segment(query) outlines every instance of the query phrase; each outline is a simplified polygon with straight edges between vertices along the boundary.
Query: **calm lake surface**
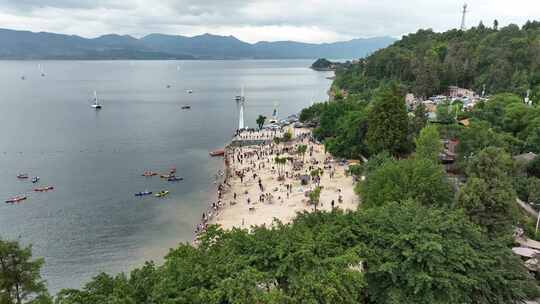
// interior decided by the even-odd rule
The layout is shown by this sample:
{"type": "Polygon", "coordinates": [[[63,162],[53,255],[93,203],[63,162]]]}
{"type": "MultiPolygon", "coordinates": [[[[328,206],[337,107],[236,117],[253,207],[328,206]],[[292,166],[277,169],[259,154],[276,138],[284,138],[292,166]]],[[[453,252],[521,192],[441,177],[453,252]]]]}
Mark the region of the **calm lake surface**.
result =
{"type": "Polygon", "coordinates": [[[222,160],[208,157],[208,151],[221,147],[228,142],[238,123],[235,98],[244,84],[247,101],[245,116],[247,125],[253,127],[259,113],[270,117],[275,102],[279,102],[280,118],[296,113],[316,100],[326,100],[330,73],[315,72],[307,68],[313,61],[307,60],[270,61],[0,61],[0,237],[7,239],[18,239],[24,244],[33,244],[34,255],[46,259],[43,274],[51,291],[56,293],[60,288],[78,287],[100,272],[115,273],[132,269],[147,260],[161,261],[168,249],[193,238],[193,229],[214,194],[214,176],[222,166],[222,160]],[[178,183],[168,183],[156,177],[148,178],[140,176],[146,169],[165,173],[173,165],[185,180],[178,183]],[[155,192],[166,189],[172,192],[163,200],[153,197],[137,198],[133,194],[146,189],[155,192]],[[3,204],[4,199],[20,194],[28,194],[28,200],[16,205],[3,204]],[[42,178],[37,185],[15,178],[21,172],[42,178]],[[104,107],[101,111],[95,111],[90,106],[94,89],[104,107]],[[52,185],[56,190],[46,193],[32,192],[33,187],[52,185]],[[184,103],[193,106],[188,112],[180,109],[184,103]],[[46,77],[41,77],[38,64],[42,65],[46,77]],[[189,88],[194,94],[185,93],[189,88]]]}

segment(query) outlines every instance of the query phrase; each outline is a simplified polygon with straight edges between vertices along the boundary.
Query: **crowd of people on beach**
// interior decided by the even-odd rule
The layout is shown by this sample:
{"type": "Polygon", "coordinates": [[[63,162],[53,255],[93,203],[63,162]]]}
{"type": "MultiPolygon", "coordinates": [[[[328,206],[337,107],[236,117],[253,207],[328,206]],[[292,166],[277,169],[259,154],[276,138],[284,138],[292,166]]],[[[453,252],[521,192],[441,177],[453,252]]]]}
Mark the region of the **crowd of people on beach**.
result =
{"type": "Polygon", "coordinates": [[[207,208],[205,212],[202,213],[201,220],[197,225],[195,229],[195,234],[197,235],[203,232],[207,229],[209,221],[213,219],[219,212],[222,207],[224,206],[222,200],[223,193],[232,186],[227,182],[227,177],[225,171],[219,170],[215,177],[215,182],[217,185],[217,199],[215,202],[211,202],[207,208]],[[222,182],[218,183],[221,178],[224,178],[222,182]]]}
{"type": "MultiPolygon", "coordinates": [[[[262,131],[248,130],[236,131],[233,137],[236,141],[268,139],[269,141],[254,145],[240,146],[236,147],[232,145],[227,148],[224,157],[226,171],[220,173],[220,182],[216,179],[217,190],[216,200],[210,203],[206,211],[202,214],[201,221],[194,230],[198,234],[207,230],[208,225],[220,212],[227,203],[232,206],[243,202],[251,211],[255,211],[255,204],[284,204],[295,191],[293,184],[306,178],[310,179],[312,186],[320,186],[322,174],[327,174],[331,180],[335,175],[337,169],[332,164],[332,157],[326,157],[323,163],[312,157],[314,153],[314,147],[317,142],[313,137],[310,131],[298,132],[290,142],[282,143],[274,143],[273,138],[283,136],[283,130],[266,130],[262,131]],[[269,186],[261,177],[261,173],[266,171],[277,177],[278,185],[269,186]],[[302,143],[308,147],[306,152],[309,156],[306,161],[297,154],[298,148],[302,143]],[[224,194],[233,191],[238,191],[239,187],[232,187],[230,182],[239,181],[242,191],[232,193],[227,202],[223,200],[224,194]],[[287,169],[279,169],[275,157],[286,158],[287,169]],[[318,175],[311,174],[314,170],[318,170],[318,175]]],[[[307,184],[301,182],[297,190],[307,195],[309,191],[307,184]]],[[[340,204],[343,200],[340,188],[336,199],[340,204]]],[[[331,200],[330,205],[334,208],[336,200],[331,200]]],[[[241,225],[244,226],[244,218],[241,225]]]]}

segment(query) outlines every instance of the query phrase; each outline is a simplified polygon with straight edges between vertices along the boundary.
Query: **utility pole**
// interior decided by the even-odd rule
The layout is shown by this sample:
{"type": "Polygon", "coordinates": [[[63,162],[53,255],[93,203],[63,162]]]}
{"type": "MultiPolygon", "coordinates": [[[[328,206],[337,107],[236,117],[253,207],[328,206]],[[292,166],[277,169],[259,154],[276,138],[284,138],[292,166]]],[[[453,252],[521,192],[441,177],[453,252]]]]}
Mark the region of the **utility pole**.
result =
{"type": "Polygon", "coordinates": [[[467,6],[466,2],[463,6],[463,10],[462,14],[461,25],[460,29],[463,31],[465,31],[466,27],[466,18],[467,10],[467,6]]]}

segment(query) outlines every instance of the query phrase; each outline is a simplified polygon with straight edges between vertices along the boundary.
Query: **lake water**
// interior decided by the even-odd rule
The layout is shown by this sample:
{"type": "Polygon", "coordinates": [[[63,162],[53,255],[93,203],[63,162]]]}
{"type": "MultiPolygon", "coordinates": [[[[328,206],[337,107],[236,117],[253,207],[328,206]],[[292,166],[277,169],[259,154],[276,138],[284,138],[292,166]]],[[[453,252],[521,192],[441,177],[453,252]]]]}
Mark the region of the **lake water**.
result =
{"type": "Polygon", "coordinates": [[[21,194],[28,194],[28,200],[16,205],[0,203],[0,238],[18,239],[24,244],[33,244],[34,255],[46,259],[43,274],[51,291],[56,293],[60,288],[79,287],[101,271],[112,273],[127,271],[150,259],[160,261],[168,249],[193,238],[193,229],[214,194],[214,176],[222,166],[222,160],[209,158],[208,152],[228,142],[238,123],[235,97],[244,85],[247,101],[245,113],[246,125],[255,127],[255,119],[260,113],[270,117],[275,102],[279,103],[280,118],[295,113],[315,100],[326,100],[330,73],[315,72],[307,68],[312,62],[308,60],[269,61],[0,61],[0,200],[21,194]],[[146,178],[140,175],[146,170],[165,172],[173,165],[186,180],[178,183],[168,183],[156,177],[146,178]],[[22,172],[41,177],[38,186],[52,185],[56,190],[45,193],[36,193],[31,190],[37,186],[28,181],[17,180],[16,175],[22,172]],[[134,193],[145,190],[157,191],[167,189],[172,193],[162,200],[154,197],[135,198],[134,193]],[[95,112],[90,106],[94,89],[98,92],[103,109],[95,112]],[[183,104],[190,104],[193,109],[186,111],[179,109],[183,104]],[[41,62],[46,76],[41,78],[38,66],[41,62]]]}

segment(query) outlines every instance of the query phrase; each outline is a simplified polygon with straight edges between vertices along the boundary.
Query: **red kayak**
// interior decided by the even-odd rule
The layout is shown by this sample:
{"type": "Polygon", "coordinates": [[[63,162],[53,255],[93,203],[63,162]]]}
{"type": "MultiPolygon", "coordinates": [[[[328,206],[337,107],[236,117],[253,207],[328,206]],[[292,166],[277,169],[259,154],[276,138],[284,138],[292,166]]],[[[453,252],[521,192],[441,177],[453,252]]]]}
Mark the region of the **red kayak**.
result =
{"type": "Polygon", "coordinates": [[[34,191],[39,192],[45,192],[47,191],[52,190],[55,188],[52,186],[45,186],[47,187],[35,188],[34,191]]]}
{"type": "Polygon", "coordinates": [[[27,199],[27,197],[25,196],[15,196],[17,197],[10,198],[4,202],[8,203],[16,203],[27,199]]]}

